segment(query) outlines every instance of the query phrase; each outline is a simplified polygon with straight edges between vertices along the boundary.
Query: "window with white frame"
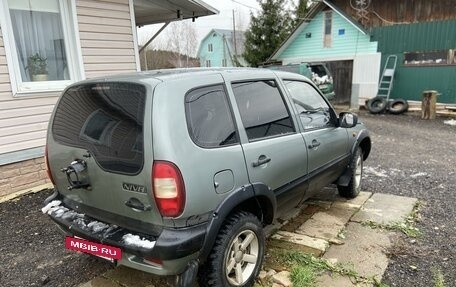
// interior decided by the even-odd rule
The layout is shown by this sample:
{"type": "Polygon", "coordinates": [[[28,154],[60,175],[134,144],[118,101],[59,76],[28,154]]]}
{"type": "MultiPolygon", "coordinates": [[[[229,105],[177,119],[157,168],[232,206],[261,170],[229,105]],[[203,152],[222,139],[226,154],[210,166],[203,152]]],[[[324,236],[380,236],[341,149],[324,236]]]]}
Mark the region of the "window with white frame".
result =
{"type": "Polygon", "coordinates": [[[211,67],[211,60],[206,60],[206,67],[211,67]]]}
{"type": "Polygon", "coordinates": [[[213,45],[212,44],[208,44],[208,52],[213,52],[213,45]]]}
{"type": "Polygon", "coordinates": [[[326,11],[324,14],[324,38],[323,47],[331,47],[331,43],[332,25],[332,11],[326,11]]]}
{"type": "Polygon", "coordinates": [[[0,14],[5,43],[5,48],[8,53],[10,72],[15,90],[18,94],[40,92],[54,90],[61,90],[71,83],[81,79],[81,66],[78,60],[76,45],[75,31],[72,19],[74,19],[70,0],[5,0],[0,7],[0,14]]]}
{"type": "Polygon", "coordinates": [[[224,57],[224,59],[222,59],[222,65],[223,67],[227,67],[227,61],[224,57]]]}

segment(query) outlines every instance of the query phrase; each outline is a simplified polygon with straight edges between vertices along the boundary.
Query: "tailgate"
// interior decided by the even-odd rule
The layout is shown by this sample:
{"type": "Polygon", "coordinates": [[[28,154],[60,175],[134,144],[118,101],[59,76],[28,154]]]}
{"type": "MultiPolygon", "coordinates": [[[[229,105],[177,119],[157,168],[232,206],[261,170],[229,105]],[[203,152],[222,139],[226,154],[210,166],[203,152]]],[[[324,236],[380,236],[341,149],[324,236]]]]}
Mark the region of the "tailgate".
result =
{"type": "Polygon", "coordinates": [[[152,146],[150,113],[146,113],[146,106],[150,105],[151,97],[147,98],[147,88],[141,84],[125,82],[96,82],[73,86],[66,90],[56,106],[48,134],[48,155],[50,167],[56,186],[66,202],[88,216],[107,222],[141,231],[151,224],[162,224],[162,219],[153,199],[151,187],[152,146]]]}

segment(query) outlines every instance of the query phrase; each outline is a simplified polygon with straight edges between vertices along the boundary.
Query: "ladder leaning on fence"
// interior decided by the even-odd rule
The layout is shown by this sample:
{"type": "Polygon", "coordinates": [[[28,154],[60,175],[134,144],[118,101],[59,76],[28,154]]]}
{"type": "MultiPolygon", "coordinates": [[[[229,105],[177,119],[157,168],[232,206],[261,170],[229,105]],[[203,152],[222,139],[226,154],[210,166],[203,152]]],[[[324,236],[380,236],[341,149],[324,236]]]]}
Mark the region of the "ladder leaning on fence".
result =
{"type": "Polygon", "coordinates": [[[408,110],[408,103],[405,99],[400,99],[390,100],[391,91],[392,91],[395,73],[397,62],[397,55],[389,55],[386,60],[380,79],[378,86],[377,96],[367,101],[366,102],[366,107],[371,113],[376,114],[381,113],[387,110],[389,113],[396,114],[400,114],[408,110]]]}
{"type": "Polygon", "coordinates": [[[391,90],[392,90],[394,77],[397,61],[397,56],[395,55],[389,55],[386,60],[381,77],[379,82],[377,96],[381,96],[386,98],[386,101],[388,101],[390,96],[391,90]]]}

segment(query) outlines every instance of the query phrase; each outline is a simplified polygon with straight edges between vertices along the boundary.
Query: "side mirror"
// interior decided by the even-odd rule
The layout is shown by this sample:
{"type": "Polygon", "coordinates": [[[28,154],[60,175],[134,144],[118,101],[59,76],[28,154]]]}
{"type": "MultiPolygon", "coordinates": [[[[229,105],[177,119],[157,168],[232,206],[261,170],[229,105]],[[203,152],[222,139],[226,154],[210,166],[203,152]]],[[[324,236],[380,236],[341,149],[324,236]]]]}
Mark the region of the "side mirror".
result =
{"type": "Polygon", "coordinates": [[[339,126],[343,128],[351,128],[356,126],[358,122],[358,117],[356,114],[348,112],[341,112],[339,116],[339,126]]]}

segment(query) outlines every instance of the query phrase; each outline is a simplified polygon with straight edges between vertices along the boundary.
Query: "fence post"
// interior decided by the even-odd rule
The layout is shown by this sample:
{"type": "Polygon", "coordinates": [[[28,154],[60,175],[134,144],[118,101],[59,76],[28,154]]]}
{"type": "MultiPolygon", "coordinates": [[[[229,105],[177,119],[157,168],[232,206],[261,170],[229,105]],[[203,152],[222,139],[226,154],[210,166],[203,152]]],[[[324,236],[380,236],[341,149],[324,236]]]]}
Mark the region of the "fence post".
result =
{"type": "Polygon", "coordinates": [[[434,90],[430,90],[426,91],[423,91],[421,109],[421,118],[424,119],[435,119],[436,115],[436,105],[438,93],[434,90]]]}

